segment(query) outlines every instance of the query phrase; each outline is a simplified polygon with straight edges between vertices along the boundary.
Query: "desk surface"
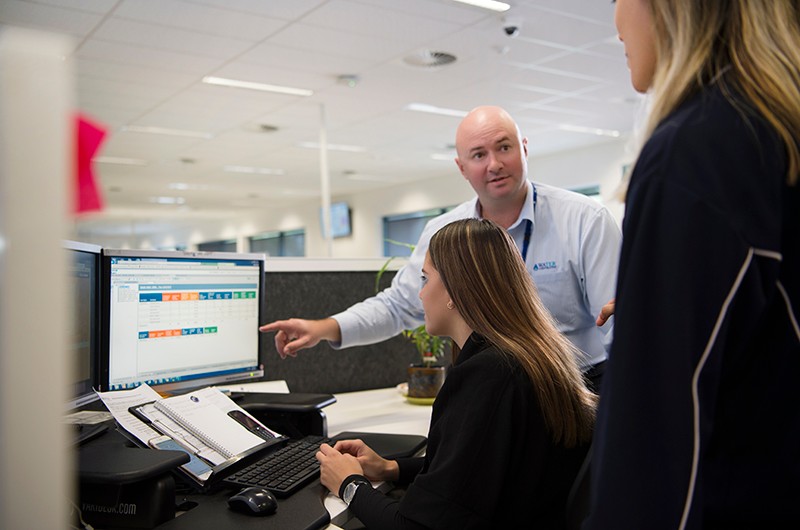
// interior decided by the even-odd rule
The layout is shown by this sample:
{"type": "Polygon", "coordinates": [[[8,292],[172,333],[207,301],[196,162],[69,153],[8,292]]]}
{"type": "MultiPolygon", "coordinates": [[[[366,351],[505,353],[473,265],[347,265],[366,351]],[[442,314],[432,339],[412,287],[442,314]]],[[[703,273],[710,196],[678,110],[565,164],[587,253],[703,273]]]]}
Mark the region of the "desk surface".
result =
{"type": "Polygon", "coordinates": [[[323,409],[328,419],[328,431],[330,436],[346,431],[355,431],[387,433],[427,435],[431,416],[431,406],[421,406],[408,403],[395,387],[391,388],[336,394],[337,402],[323,409]]]}
{"type": "MultiPolygon", "coordinates": [[[[323,409],[327,419],[328,435],[332,436],[347,431],[379,433],[427,435],[432,407],[414,405],[407,402],[397,389],[393,387],[382,389],[336,394],[337,402],[323,409]]],[[[191,527],[195,530],[206,528],[270,528],[287,527],[285,518],[305,503],[322,503],[334,523],[344,524],[348,517],[345,504],[337,497],[329,493],[317,480],[287,499],[281,499],[277,515],[261,518],[233,513],[227,509],[226,501],[231,492],[227,491],[196,497],[201,504],[159,527],[166,529],[191,527]],[[280,513],[286,514],[282,519],[280,513]]],[[[240,390],[259,392],[264,391],[258,382],[250,388],[236,388],[240,390]]],[[[329,524],[328,529],[340,528],[335,524],[329,524]]]]}

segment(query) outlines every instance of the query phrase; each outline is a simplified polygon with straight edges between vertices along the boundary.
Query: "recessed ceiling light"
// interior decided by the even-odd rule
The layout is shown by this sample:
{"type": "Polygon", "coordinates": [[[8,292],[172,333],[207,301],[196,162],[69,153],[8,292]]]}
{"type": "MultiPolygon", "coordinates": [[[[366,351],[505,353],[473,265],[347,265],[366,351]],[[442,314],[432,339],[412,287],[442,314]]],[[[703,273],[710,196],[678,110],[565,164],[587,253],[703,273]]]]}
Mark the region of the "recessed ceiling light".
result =
{"type": "Polygon", "coordinates": [[[223,171],[229,172],[249,174],[274,175],[284,175],[285,173],[284,169],[279,169],[259,167],[232,165],[227,165],[223,167],[223,171]]]}
{"type": "Polygon", "coordinates": [[[407,110],[436,114],[455,117],[463,117],[467,115],[468,111],[447,108],[421,103],[410,103],[404,108],[407,110]]]}
{"type": "MultiPolygon", "coordinates": [[[[332,151],[355,152],[366,152],[366,147],[353,145],[335,144],[327,144],[327,149],[332,151]]],[[[301,142],[296,145],[299,147],[313,149],[320,149],[320,144],[316,142],[301,142]]]]}
{"type": "Polygon", "coordinates": [[[214,136],[210,133],[178,129],[167,128],[152,126],[143,126],[130,125],[121,127],[121,131],[126,132],[134,132],[152,134],[158,134],[165,135],[186,137],[208,139],[210,139],[214,136]]]}
{"type": "Polygon", "coordinates": [[[199,190],[197,191],[205,190],[209,190],[213,188],[210,185],[204,184],[175,183],[170,183],[168,187],[169,189],[178,190],[199,190]]]}
{"type": "Polygon", "coordinates": [[[147,161],[143,159],[128,158],[120,157],[101,156],[92,158],[92,161],[96,163],[115,164],[122,165],[143,166],[147,166],[147,161]]]}
{"type": "Polygon", "coordinates": [[[453,0],[457,2],[475,6],[494,11],[501,12],[507,11],[511,7],[508,3],[492,0],[453,0]]]}
{"type": "Polygon", "coordinates": [[[156,197],[150,197],[149,201],[152,203],[170,205],[180,205],[185,204],[186,200],[182,197],[175,197],[160,196],[156,197]]]}
{"type": "Polygon", "coordinates": [[[564,124],[559,124],[558,129],[571,132],[590,134],[601,136],[618,137],[621,135],[620,131],[589,127],[564,124]]]}
{"type": "Polygon", "coordinates": [[[203,83],[221,86],[254,90],[283,94],[308,97],[314,94],[312,90],[290,87],[254,82],[222,78],[210,76],[206,76],[202,80],[203,83]]]}

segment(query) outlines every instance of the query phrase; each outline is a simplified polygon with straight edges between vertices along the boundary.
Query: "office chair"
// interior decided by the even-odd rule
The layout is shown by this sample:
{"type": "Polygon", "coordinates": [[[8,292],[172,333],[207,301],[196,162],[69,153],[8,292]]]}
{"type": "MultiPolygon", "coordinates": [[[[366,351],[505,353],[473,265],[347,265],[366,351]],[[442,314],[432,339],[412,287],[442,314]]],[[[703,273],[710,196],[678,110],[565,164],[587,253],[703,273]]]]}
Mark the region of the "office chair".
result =
{"type": "Polygon", "coordinates": [[[590,473],[591,463],[592,447],[591,445],[578,472],[568,495],[566,506],[566,526],[567,530],[580,530],[583,521],[588,516],[590,504],[590,473]]]}

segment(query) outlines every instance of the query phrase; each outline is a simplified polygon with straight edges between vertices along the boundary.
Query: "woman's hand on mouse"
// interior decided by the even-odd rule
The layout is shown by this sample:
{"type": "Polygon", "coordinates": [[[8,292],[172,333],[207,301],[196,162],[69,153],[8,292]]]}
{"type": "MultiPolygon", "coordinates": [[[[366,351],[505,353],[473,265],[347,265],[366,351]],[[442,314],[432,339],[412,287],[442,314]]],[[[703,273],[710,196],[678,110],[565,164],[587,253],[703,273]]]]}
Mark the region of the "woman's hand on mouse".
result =
{"type": "Polygon", "coordinates": [[[387,460],[381,457],[376,453],[360,439],[338,441],[334,448],[341,453],[354,456],[361,466],[364,476],[371,481],[396,481],[399,477],[399,468],[397,462],[393,460],[387,460]]]}
{"type": "Polygon", "coordinates": [[[363,470],[361,465],[353,455],[347,454],[343,454],[327,444],[322,444],[319,451],[316,453],[316,457],[320,464],[320,480],[322,484],[332,492],[337,495],[344,479],[353,474],[363,475],[363,470]]]}

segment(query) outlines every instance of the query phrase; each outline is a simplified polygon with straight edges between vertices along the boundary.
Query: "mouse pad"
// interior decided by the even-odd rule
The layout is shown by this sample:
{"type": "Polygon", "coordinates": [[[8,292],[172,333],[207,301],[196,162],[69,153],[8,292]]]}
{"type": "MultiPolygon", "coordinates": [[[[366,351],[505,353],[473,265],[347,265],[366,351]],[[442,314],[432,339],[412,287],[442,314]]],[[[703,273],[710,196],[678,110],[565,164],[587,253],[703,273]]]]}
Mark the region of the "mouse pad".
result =
{"type": "Polygon", "coordinates": [[[422,455],[427,443],[427,438],[419,435],[399,434],[358,432],[352,431],[345,431],[333,437],[334,441],[349,439],[360,439],[382,457],[388,459],[405,458],[422,455]]]}

